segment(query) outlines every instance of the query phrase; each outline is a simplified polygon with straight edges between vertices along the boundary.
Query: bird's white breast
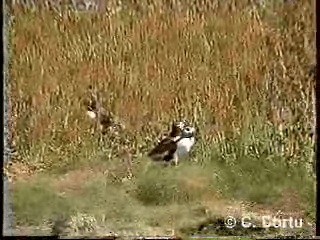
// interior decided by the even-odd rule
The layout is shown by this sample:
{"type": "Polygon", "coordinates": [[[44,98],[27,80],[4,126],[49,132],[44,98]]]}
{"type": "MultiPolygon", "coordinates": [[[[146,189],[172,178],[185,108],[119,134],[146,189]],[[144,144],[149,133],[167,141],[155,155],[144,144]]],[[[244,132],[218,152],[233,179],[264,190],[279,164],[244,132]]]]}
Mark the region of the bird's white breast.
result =
{"type": "Polygon", "coordinates": [[[180,140],[177,144],[177,153],[179,157],[182,157],[187,156],[195,142],[195,138],[193,137],[189,138],[184,138],[180,140]]]}

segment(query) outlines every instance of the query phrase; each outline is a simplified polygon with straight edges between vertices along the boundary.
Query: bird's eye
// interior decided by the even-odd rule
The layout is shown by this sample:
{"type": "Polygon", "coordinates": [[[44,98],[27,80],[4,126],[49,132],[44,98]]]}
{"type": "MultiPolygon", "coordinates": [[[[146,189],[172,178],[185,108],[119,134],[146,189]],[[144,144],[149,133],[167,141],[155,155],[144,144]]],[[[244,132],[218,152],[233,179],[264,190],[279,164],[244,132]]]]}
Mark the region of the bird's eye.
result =
{"type": "Polygon", "coordinates": [[[190,131],[191,131],[190,127],[186,127],[185,130],[189,132],[190,131]]]}

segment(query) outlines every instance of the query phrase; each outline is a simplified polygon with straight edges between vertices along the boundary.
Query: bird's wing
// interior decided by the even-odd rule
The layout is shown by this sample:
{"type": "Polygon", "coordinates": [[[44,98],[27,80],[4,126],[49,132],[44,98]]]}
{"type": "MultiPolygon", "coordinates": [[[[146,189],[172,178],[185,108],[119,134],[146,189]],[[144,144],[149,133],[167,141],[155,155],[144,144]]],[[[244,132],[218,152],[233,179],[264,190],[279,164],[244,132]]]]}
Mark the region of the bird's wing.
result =
{"type": "Polygon", "coordinates": [[[167,157],[165,156],[171,155],[176,151],[177,147],[177,146],[176,142],[169,138],[165,138],[167,139],[163,139],[156,147],[151,150],[148,154],[149,157],[156,161],[159,160],[163,160],[167,157]]]}

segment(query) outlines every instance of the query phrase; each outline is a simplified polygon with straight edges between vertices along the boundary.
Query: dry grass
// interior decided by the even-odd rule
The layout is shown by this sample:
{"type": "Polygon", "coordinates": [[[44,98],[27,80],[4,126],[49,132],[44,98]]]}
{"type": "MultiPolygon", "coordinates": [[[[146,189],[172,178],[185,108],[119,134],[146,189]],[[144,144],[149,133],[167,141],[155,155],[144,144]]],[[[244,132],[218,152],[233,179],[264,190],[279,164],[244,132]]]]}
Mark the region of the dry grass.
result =
{"type": "MultiPolygon", "coordinates": [[[[308,1],[298,1],[292,4],[279,4],[262,9],[236,3],[230,0],[223,4],[211,4],[199,14],[185,10],[166,12],[162,11],[163,3],[148,12],[134,15],[126,14],[126,10],[111,16],[95,13],[86,14],[63,10],[60,14],[44,9],[34,12],[13,8],[14,19],[10,31],[10,101],[13,138],[21,159],[38,172],[52,184],[49,195],[62,191],[59,184],[52,183],[57,176],[70,172],[72,176],[61,182],[64,187],[90,192],[98,202],[95,208],[107,207],[98,198],[107,198],[108,188],[116,195],[117,188],[129,188],[128,193],[122,189],[118,196],[134,201],[129,208],[114,214],[112,218],[139,209],[148,216],[142,222],[141,230],[149,227],[148,203],[157,202],[162,206],[155,212],[159,217],[158,221],[165,223],[168,219],[162,216],[179,201],[187,205],[199,200],[204,205],[233,198],[237,201],[267,199],[269,191],[278,196],[281,191],[294,185],[312,184],[308,173],[312,159],[313,144],[308,134],[313,124],[314,80],[308,74],[315,61],[315,26],[313,5],[308,1]],[[178,170],[157,170],[146,168],[145,151],[154,143],[154,139],[173,120],[181,117],[192,120],[200,130],[200,135],[193,159],[198,162],[188,163],[178,170]],[[85,108],[81,103],[89,85],[96,86],[102,93],[105,100],[103,104],[125,123],[126,131],[117,143],[110,139],[106,139],[104,145],[99,145],[95,137],[90,134],[90,123],[84,116],[85,108]],[[135,153],[132,162],[133,180],[127,179],[127,166],[119,153],[128,148],[135,153]],[[270,184],[261,189],[261,184],[253,184],[246,194],[241,187],[260,177],[265,184],[271,176],[270,184]],[[293,169],[292,176],[302,175],[303,181],[294,176],[291,184],[286,178],[287,168],[293,169]],[[98,179],[103,191],[87,187],[98,179]],[[108,172],[91,178],[88,168],[95,172],[108,172]],[[212,172],[223,178],[223,182],[212,179],[212,172]],[[158,189],[152,184],[157,181],[164,183],[158,189]],[[152,198],[154,193],[164,197],[159,199],[152,198]],[[130,139],[124,147],[121,139],[130,139]],[[243,172],[252,176],[247,179],[242,176],[243,172]],[[240,179],[240,183],[235,183],[234,179],[240,179]],[[168,209],[162,207],[169,202],[168,209]]],[[[22,212],[29,206],[23,195],[29,192],[18,187],[17,208],[22,212]]],[[[98,210],[87,210],[92,200],[86,196],[82,203],[77,203],[71,212],[81,209],[100,215],[98,210]]],[[[31,224],[39,224],[54,213],[46,212],[31,224]]],[[[27,213],[31,214],[32,210],[26,210],[25,214],[21,214],[18,223],[28,224],[27,213]]],[[[186,219],[194,217],[192,212],[177,214],[177,219],[186,219]]],[[[73,198],[63,205],[68,213],[73,198]]],[[[310,197],[307,208],[311,207],[315,200],[310,197]]],[[[132,213],[132,218],[138,219],[141,215],[132,213]]],[[[215,207],[216,215],[223,215],[215,207]]],[[[302,197],[311,192],[301,192],[302,197]]],[[[117,206],[121,208],[123,204],[121,200],[117,206]]]]}

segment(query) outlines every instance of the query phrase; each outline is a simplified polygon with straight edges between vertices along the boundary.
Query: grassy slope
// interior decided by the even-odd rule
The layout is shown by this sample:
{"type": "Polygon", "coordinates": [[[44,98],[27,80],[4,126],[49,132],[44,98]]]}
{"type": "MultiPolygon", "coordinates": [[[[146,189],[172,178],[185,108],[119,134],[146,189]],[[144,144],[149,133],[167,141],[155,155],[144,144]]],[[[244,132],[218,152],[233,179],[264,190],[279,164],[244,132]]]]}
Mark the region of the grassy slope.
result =
{"type": "Polygon", "coordinates": [[[60,16],[47,11],[33,13],[16,11],[11,33],[11,80],[10,84],[13,132],[19,155],[25,161],[16,168],[26,165],[35,172],[25,180],[21,176],[13,185],[14,203],[17,226],[41,226],[59,215],[78,216],[85,214],[95,217],[98,225],[123,234],[167,234],[174,229],[180,233],[194,233],[193,227],[210,218],[223,218],[228,215],[275,213],[280,209],[286,214],[302,217],[310,222],[314,222],[314,181],[310,168],[313,146],[307,132],[313,122],[312,105],[312,91],[315,84],[307,74],[314,60],[315,45],[313,8],[306,0],[296,4],[271,6],[261,12],[239,6],[235,11],[222,5],[218,8],[190,18],[184,12],[163,14],[157,11],[148,16],[129,16],[124,13],[113,17],[65,12],[60,16]],[[109,138],[101,145],[88,131],[89,125],[80,101],[89,84],[94,84],[104,93],[105,103],[128,127],[122,138],[131,139],[126,147],[135,150],[136,156],[133,160],[133,178],[129,180],[126,163],[116,153],[124,147],[120,140],[112,144],[109,138]],[[195,122],[200,130],[198,141],[191,159],[177,168],[161,168],[152,165],[144,154],[154,143],[153,138],[166,128],[170,121],[181,116],[195,122]],[[281,109],[285,109],[286,114],[279,117],[281,109]],[[287,131],[280,131],[283,125],[287,131]]]}

